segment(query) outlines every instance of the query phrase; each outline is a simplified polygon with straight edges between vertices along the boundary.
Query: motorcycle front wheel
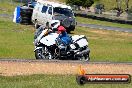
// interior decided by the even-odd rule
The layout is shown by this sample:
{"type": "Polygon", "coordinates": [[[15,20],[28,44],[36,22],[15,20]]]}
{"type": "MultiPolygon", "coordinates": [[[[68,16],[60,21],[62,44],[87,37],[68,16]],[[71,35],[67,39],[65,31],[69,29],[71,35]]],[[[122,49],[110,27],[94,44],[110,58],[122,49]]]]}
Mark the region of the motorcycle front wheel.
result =
{"type": "Polygon", "coordinates": [[[41,47],[43,48],[40,48],[35,51],[35,55],[36,59],[44,59],[45,60],[52,59],[52,55],[51,54],[46,47],[41,47]]]}

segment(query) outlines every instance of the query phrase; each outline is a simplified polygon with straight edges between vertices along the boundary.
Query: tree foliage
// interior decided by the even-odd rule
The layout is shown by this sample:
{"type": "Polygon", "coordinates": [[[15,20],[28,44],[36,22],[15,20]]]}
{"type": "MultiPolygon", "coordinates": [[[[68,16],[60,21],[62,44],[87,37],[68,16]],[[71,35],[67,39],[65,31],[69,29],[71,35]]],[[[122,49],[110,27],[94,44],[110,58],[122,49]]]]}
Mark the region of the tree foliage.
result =
{"type": "Polygon", "coordinates": [[[92,0],[81,0],[83,1],[83,5],[81,6],[85,7],[89,7],[95,2],[92,0]]]}
{"type": "Polygon", "coordinates": [[[76,5],[86,7],[90,7],[94,2],[94,0],[66,0],[66,3],[72,5],[76,5]]]}

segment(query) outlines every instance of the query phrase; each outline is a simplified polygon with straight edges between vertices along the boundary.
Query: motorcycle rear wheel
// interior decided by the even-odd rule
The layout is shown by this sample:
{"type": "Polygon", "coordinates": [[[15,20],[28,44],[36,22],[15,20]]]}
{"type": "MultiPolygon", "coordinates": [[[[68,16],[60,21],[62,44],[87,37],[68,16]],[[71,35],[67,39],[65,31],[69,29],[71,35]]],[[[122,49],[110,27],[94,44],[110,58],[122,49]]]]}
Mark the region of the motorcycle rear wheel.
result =
{"type": "Polygon", "coordinates": [[[80,59],[82,61],[90,61],[90,58],[88,53],[87,55],[83,55],[80,59]]]}

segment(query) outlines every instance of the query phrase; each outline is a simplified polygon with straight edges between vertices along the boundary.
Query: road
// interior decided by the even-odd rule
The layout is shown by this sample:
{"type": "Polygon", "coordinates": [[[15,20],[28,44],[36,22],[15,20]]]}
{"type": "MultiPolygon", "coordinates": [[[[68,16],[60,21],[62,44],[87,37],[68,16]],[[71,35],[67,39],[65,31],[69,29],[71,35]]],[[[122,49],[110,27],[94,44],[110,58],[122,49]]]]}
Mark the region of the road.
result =
{"type": "Polygon", "coordinates": [[[83,27],[88,27],[93,29],[97,29],[110,30],[115,31],[128,32],[132,32],[132,29],[124,28],[115,27],[105,26],[93,24],[86,24],[78,23],[78,26],[83,27]]]}

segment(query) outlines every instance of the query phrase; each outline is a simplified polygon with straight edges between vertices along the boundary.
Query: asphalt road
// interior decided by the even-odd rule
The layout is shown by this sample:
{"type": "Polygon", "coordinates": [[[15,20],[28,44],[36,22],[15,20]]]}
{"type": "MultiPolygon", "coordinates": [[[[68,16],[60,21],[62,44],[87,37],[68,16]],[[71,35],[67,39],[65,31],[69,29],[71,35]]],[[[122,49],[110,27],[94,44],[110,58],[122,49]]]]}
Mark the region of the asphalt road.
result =
{"type": "Polygon", "coordinates": [[[108,30],[116,31],[127,32],[132,32],[132,29],[124,28],[115,27],[105,26],[93,24],[86,24],[78,23],[78,26],[83,27],[87,27],[95,29],[99,29],[108,30]]]}

